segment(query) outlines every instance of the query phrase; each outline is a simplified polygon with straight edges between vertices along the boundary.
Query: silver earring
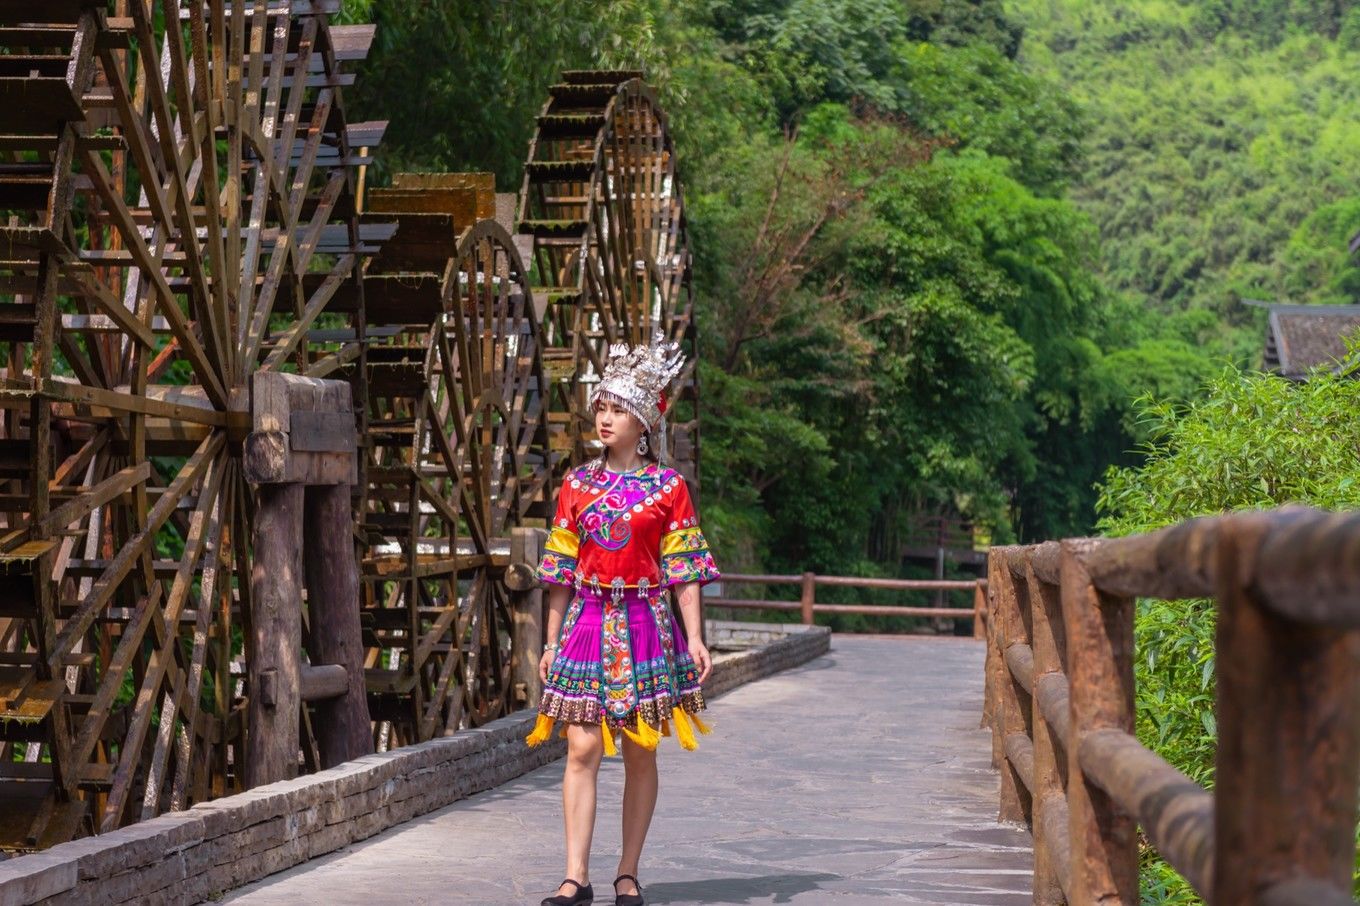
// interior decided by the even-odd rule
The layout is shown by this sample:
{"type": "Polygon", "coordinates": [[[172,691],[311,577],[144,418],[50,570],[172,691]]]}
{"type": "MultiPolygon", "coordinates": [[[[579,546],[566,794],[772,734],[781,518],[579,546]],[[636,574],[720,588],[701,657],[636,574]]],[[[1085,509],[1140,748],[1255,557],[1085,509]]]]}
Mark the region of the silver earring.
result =
{"type": "Polygon", "coordinates": [[[645,433],[639,440],[636,448],[638,455],[645,455],[648,451],[648,441],[645,433]]]}

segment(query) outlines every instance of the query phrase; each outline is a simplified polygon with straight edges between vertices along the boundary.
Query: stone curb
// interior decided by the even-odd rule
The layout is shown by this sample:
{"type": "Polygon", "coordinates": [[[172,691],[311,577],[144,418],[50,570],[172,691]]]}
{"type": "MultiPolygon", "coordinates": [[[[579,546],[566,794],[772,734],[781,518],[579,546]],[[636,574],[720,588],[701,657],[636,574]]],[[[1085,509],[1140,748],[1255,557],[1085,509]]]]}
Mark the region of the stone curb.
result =
{"type": "MultiPolygon", "coordinates": [[[[333,851],[471,795],[499,785],[565,755],[565,741],[556,738],[534,749],[522,743],[535,721],[535,711],[525,709],[480,727],[393,751],[366,756],[320,772],[200,804],[101,835],[81,839],[0,863],[0,906],[29,906],[33,904],[192,904],[333,851]]],[[[742,651],[717,656],[704,692],[711,699],[743,684],[808,661],[830,650],[830,630],[824,627],[708,621],[709,640],[752,646],[742,651]]]]}

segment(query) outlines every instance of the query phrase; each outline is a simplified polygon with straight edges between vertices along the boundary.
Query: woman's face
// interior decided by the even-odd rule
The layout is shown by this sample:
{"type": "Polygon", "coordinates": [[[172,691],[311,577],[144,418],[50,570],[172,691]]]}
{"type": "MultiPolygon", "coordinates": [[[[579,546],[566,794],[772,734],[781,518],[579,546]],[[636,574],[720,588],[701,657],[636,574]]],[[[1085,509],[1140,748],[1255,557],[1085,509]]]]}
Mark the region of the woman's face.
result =
{"type": "Polygon", "coordinates": [[[639,440],[644,432],[642,424],[638,419],[616,404],[607,400],[601,400],[596,403],[595,416],[595,427],[597,435],[603,444],[612,450],[625,453],[635,450],[639,440]]]}

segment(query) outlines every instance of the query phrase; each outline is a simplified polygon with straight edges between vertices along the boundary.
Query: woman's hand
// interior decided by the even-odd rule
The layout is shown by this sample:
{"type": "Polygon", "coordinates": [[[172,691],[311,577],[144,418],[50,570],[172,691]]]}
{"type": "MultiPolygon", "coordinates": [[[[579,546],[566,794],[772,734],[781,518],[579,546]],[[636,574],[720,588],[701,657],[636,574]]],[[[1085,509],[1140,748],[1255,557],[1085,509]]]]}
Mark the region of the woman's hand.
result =
{"type": "Polygon", "coordinates": [[[694,637],[688,642],[688,650],[691,657],[700,671],[699,682],[703,683],[711,673],[712,663],[710,653],[701,639],[694,637]]]}
{"type": "Polygon", "coordinates": [[[538,667],[540,679],[543,683],[547,683],[547,678],[548,672],[556,656],[556,649],[546,649],[541,656],[538,667]]]}

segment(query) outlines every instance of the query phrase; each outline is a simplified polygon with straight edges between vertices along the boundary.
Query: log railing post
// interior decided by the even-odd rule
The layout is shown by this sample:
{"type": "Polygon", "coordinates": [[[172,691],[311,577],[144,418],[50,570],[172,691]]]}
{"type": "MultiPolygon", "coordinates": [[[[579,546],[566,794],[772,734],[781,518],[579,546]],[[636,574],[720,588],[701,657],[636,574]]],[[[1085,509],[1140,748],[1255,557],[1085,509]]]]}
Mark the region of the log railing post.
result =
{"type": "Polygon", "coordinates": [[[254,560],[250,581],[250,649],[248,653],[248,698],[244,781],[247,788],[291,778],[297,773],[301,708],[308,699],[318,711],[313,725],[323,768],[372,751],[359,620],[359,584],[353,536],[350,490],[357,476],[356,434],[350,385],[344,381],[313,379],[290,373],[258,372],[252,376],[250,405],[252,429],[243,446],[243,473],[256,490],[256,517],[252,542],[254,560]],[[305,669],[301,660],[304,571],[310,620],[308,651],[311,662],[305,669]]]}
{"type": "Polygon", "coordinates": [[[1101,903],[1137,903],[1139,899],[1135,821],[1103,791],[1084,777],[1078,753],[1082,736],[1095,730],[1114,728],[1130,734],[1134,729],[1133,645],[1134,599],[1101,592],[1095,587],[1082,558],[1099,542],[1089,539],[1061,541],[1060,590],[1070,687],[1070,728],[1067,743],[1067,796],[1071,849],[1071,879],[1070,902],[1077,906],[1101,903]]]}
{"type": "Polygon", "coordinates": [[[814,613],[815,591],[815,574],[811,572],[803,572],[801,582],[801,610],[802,622],[807,625],[812,625],[815,620],[814,613]]]}
{"type": "Polygon", "coordinates": [[[1059,814],[1066,810],[1064,765],[1060,758],[1066,752],[1058,746],[1064,745],[1043,715],[1040,705],[1041,690],[1047,677],[1051,680],[1063,674],[1062,656],[1064,639],[1061,618],[1061,603],[1057,588],[1041,581],[1035,573],[1031,549],[1026,559],[1026,576],[1034,670],[1031,722],[1034,751],[1033,794],[1035,822],[1033,837],[1034,853],[1033,901],[1036,906],[1058,906],[1066,902],[1059,878],[1068,875],[1067,854],[1050,846],[1051,841],[1041,826],[1045,815],[1057,808],[1059,814]]]}
{"type": "Polygon", "coordinates": [[[1274,613],[1255,596],[1256,576],[1264,569],[1281,569],[1283,564],[1258,564],[1257,557],[1270,517],[1240,518],[1220,534],[1217,550],[1218,612],[1216,631],[1216,707],[1218,738],[1216,758],[1215,855],[1211,903],[1350,903],[1357,816],[1357,777],[1360,767],[1360,631],[1291,621],[1274,613]]]}
{"type": "Polygon", "coordinates": [[[986,579],[978,579],[974,587],[973,604],[973,639],[986,639],[986,630],[987,608],[986,591],[987,583],[986,579]]]}
{"type": "Polygon", "coordinates": [[[316,713],[313,721],[322,769],[372,753],[373,741],[364,674],[364,649],[358,616],[359,578],[353,543],[351,493],[349,483],[306,487],[303,554],[309,617],[308,654],[311,665],[343,668],[347,681],[340,695],[317,698],[313,703],[316,713]]]}
{"type": "Polygon", "coordinates": [[[250,581],[250,646],[247,654],[249,687],[244,780],[247,789],[296,776],[299,734],[301,621],[303,576],[300,540],[303,526],[304,488],[300,483],[262,484],[258,490],[252,542],[254,557],[250,581]]]}
{"type": "MultiPolygon", "coordinates": [[[[1009,568],[1008,559],[1011,547],[997,550],[997,557],[989,566],[989,582],[997,587],[993,617],[998,625],[999,681],[995,705],[998,709],[997,720],[1004,753],[1007,738],[1013,734],[1028,734],[1029,715],[1031,708],[1030,695],[1016,680],[1006,659],[1006,651],[1013,645],[1027,643],[1027,634],[1020,608],[1015,580],[1009,568]]],[[[1001,781],[999,820],[1030,824],[1032,802],[1029,789],[1009,756],[1004,756],[1000,765],[1001,781]]]]}
{"type": "MultiPolygon", "coordinates": [[[[1008,679],[1006,675],[1007,667],[1002,656],[1000,626],[997,617],[1000,580],[989,579],[987,591],[989,614],[987,625],[986,679],[984,699],[984,725],[992,731],[992,766],[1000,771],[1003,766],[1003,737],[1000,710],[1001,688],[1008,679]]],[[[988,555],[988,576],[997,576],[997,570],[1006,567],[1002,548],[992,548],[988,555]]]]}
{"type": "Polygon", "coordinates": [[[512,680],[517,707],[537,707],[541,699],[542,684],[537,667],[542,656],[546,627],[544,610],[546,597],[535,575],[535,568],[541,556],[545,541],[543,529],[517,527],[511,529],[511,562],[506,574],[506,584],[510,591],[514,636],[512,643],[512,680]]]}
{"type": "MultiPolygon", "coordinates": [[[[993,665],[995,654],[996,642],[992,626],[991,614],[994,610],[991,600],[991,585],[984,580],[979,580],[977,590],[984,600],[980,624],[983,632],[981,637],[985,644],[984,685],[984,700],[980,728],[994,730],[992,716],[994,708],[995,684],[993,677],[993,665]]],[[[992,768],[998,767],[999,742],[994,731],[993,736],[993,745],[992,768]]]]}

